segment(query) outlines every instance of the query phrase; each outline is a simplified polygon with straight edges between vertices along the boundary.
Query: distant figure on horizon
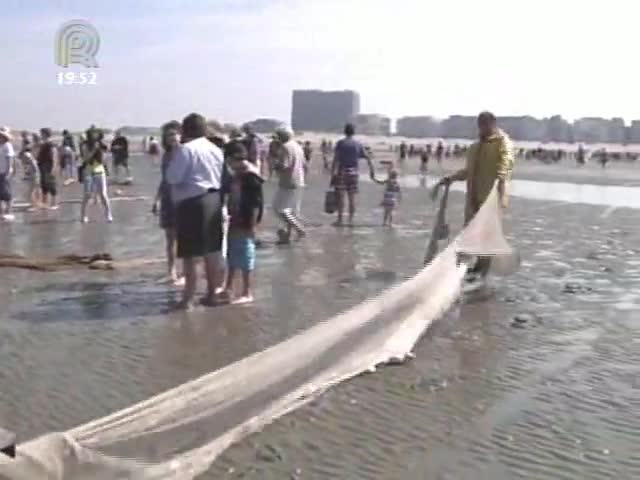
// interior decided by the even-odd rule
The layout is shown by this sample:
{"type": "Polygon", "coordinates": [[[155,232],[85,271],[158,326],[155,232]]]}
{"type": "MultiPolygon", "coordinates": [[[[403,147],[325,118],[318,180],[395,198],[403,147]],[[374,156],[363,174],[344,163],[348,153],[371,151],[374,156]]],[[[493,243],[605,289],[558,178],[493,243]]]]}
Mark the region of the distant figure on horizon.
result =
{"type": "Polygon", "coordinates": [[[328,172],[330,169],[330,165],[329,158],[331,150],[328,141],[324,138],[321,143],[321,152],[323,160],[323,167],[325,172],[328,172]]]}
{"type": "Polygon", "coordinates": [[[430,158],[430,154],[429,149],[425,148],[421,150],[420,156],[420,160],[421,159],[419,172],[420,178],[420,184],[423,188],[426,184],[426,182],[428,171],[428,165],[430,158]]]}
{"type": "Polygon", "coordinates": [[[116,131],[115,136],[111,144],[110,149],[112,155],[114,176],[117,182],[120,180],[120,170],[124,169],[126,173],[126,177],[127,181],[131,178],[131,174],[128,162],[129,154],[129,143],[127,138],[120,131],[116,131]]]}
{"type": "Polygon", "coordinates": [[[407,144],[403,141],[402,141],[399,147],[399,158],[400,162],[404,162],[407,158],[408,153],[408,149],[407,144]]]}
{"type": "MultiPolygon", "coordinates": [[[[478,117],[477,121],[479,134],[479,140],[470,146],[467,153],[466,166],[449,176],[444,177],[437,185],[448,185],[456,181],[466,181],[465,226],[471,221],[489,195],[497,179],[498,182],[498,192],[500,205],[505,209],[508,203],[507,183],[510,181],[514,164],[512,143],[507,134],[498,128],[496,118],[491,112],[482,112],[478,117]]],[[[467,280],[472,281],[488,274],[491,262],[491,257],[478,257],[475,265],[468,273],[467,280]]]]}
{"type": "Polygon", "coordinates": [[[436,159],[438,164],[441,164],[444,152],[444,147],[442,141],[439,141],[436,148],[436,154],[435,152],[436,159]]]}
{"type": "Polygon", "coordinates": [[[242,142],[245,147],[247,151],[248,157],[248,161],[255,165],[259,167],[259,140],[257,136],[250,125],[244,125],[242,128],[244,135],[242,138],[242,142]]]}
{"type": "Polygon", "coordinates": [[[602,148],[599,154],[599,161],[603,169],[606,168],[607,164],[609,161],[609,155],[606,149],[607,148],[602,148]]]}
{"type": "Polygon", "coordinates": [[[57,183],[55,175],[57,161],[56,154],[57,150],[51,139],[52,133],[51,129],[47,128],[42,128],[38,139],[39,145],[36,156],[40,173],[42,201],[45,206],[52,210],[58,210],[57,197],[57,183]]]}
{"type": "Polygon", "coordinates": [[[307,141],[304,142],[303,149],[305,161],[305,174],[308,174],[309,169],[311,165],[313,150],[311,142],[307,140],[307,141]]]}

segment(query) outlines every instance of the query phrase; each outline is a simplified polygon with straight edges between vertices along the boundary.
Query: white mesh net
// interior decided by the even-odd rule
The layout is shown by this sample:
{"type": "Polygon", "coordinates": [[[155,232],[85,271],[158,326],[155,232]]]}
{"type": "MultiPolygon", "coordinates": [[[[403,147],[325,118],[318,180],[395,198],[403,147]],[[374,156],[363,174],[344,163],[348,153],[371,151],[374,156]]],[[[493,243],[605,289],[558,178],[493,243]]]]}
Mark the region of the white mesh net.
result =
{"type": "Polygon", "coordinates": [[[507,254],[512,251],[503,236],[495,188],[476,217],[454,240],[414,277],[359,305],[277,345],[133,406],[63,433],[48,434],[19,446],[16,459],[0,459],[0,478],[17,479],[83,480],[88,479],[191,479],[206,471],[219,454],[232,444],[290,411],[315,398],[331,386],[390,361],[404,360],[429,325],[449,308],[459,295],[466,266],[457,262],[458,251],[479,254],[507,254]]]}

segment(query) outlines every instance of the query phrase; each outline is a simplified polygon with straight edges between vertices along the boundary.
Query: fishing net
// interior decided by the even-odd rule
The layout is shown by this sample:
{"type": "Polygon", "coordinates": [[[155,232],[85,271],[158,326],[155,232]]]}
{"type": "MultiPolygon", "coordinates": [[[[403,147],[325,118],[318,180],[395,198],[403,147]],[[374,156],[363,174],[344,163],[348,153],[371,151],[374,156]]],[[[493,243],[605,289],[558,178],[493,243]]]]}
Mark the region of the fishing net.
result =
{"type": "Polygon", "coordinates": [[[52,433],[20,445],[15,460],[0,459],[0,478],[15,479],[83,480],[88,479],[191,479],[207,471],[218,455],[231,445],[285,414],[312,400],[333,385],[389,362],[401,362],[411,355],[412,348],[431,323],[449,309],[459,295],[466,265],[458,261],[460,245],[476,253],[487,251],[495,254],[498,248],[507,247],[500,229],[489,232],[499,221],[500,212],[494,190],[475,219],[442,251],[415,276],[383,293],[270,348],[128,408],[63,433],[52,433]]]}

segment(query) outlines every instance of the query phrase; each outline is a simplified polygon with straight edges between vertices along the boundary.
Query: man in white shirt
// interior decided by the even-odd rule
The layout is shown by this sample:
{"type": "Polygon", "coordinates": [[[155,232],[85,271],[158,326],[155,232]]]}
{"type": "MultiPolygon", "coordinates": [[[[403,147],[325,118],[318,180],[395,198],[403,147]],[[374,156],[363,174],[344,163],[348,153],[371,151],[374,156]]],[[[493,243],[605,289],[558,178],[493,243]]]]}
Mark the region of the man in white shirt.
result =
{"type": "Polygon", "coordinates": [[[294,134],[290,127],[284,126],[277,129],[275,133],[280,144],[279,153],[274,168],[279,178],[278,183],[278,188],[274,195],[273,207],[276,213],[286,225],[286,230],[279,231],[279,243],[289,243],[292,230],[295,229],[299,238],[305,235],[304,227],[299,217],[301,208],[303,187],[305,187],[305,173],[304,169],[305,163],[304,151],[297,141],[293,138],[294,134]]]}
{"type": "Polygon", "coordinates": [[[197,285],[196,258],[204,257],[208,288],[207,295],[202,301],[203,305],[214,306],[218,303],[215,288],[219,286],[220,266],[220,258],[223,239],[221,193],[222,174],[224,166],[224,157],[222,151],[206,138],[206,119],[198,114],[192,113],[183,119],[182,128],[183,144],[177,148],[169,163],[166,173],[166,180],[171,188],[171,195],[176,211],[177,257],[183,259],[183,270],[185,277],[185,286],[182,300],[179,307],[188,310],[192,308],[197,285]]]}
{"type": "Polygon", "coordinates": [[[0,219],[8,221],[13,220],[12,209],[12,189],[11,183],[15,170],[15,153],[11,141],[11,135],[10,130],[5,126],[0,129],[0,219]]]}

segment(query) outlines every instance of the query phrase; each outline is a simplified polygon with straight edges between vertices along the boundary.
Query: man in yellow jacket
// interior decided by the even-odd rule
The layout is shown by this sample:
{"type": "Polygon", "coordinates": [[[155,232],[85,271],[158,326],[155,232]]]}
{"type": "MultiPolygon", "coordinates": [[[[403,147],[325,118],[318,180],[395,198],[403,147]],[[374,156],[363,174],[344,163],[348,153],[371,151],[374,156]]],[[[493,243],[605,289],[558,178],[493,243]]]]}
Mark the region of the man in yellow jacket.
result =
{"type": "MultiPolygon", "coordinates": [[[[446,186],[455,181],[466,181],[467,187],[465,207],[465,225],[469,223],[478,211],[490,193],[496,180],[500,205],[505,209],[508,204],[507,184],[511,178],[514,161],[512,144],[507,134],[497,127],[496,117],[491,112],[482,112],[477,119],[479,134],[479,140],[468,149],[465,167],[451,175],[443,178],[439,183],[446,186]]],[[[490,257],[481,257],[470,271],[472,275],[487,275],[490,265],[490,257]]]]}

